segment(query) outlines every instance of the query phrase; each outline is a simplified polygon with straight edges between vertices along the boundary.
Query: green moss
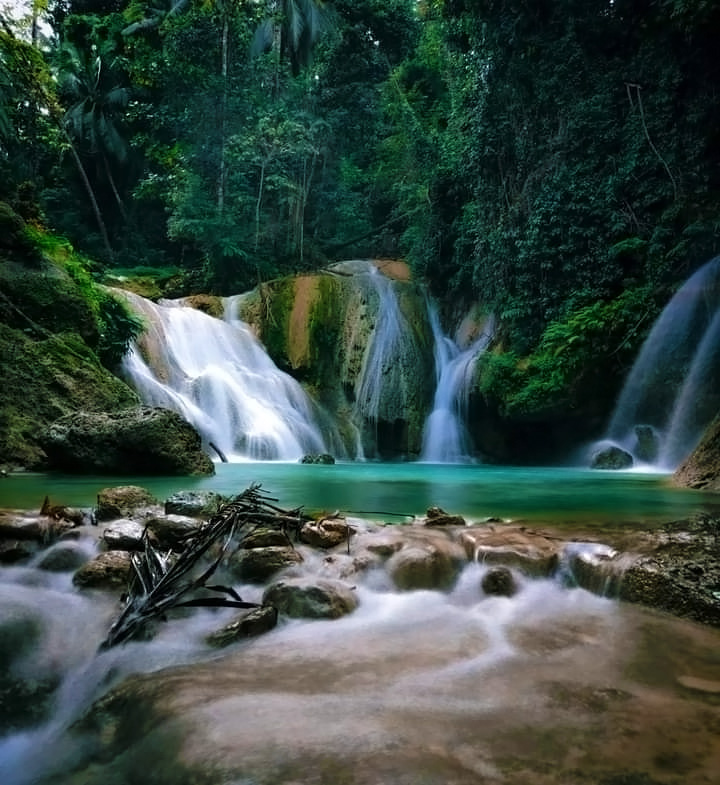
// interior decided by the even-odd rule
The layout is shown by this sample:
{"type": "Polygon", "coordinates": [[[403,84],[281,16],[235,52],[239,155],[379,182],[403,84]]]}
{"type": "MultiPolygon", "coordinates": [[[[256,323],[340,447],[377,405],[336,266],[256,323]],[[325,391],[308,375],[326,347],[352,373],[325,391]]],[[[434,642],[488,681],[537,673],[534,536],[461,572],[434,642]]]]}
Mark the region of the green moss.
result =
{"type": "Polygon", "coordinates": [[[308,383],[320,389],[331,379],[336,379],[339,372],[339,355],[342,349],[343,339],[342,330],[344,315],[344,309],[338,282],[328,276],[320,276],[318,284],[318,296],[313,304],[309,319],[310,370],[308,383]]]}
{"type": "Polygon", "coordinates": [[[276,364],[283,370],[289,370],[290,366],[288,351],[289,323],[295,296],[295,281],[293,277],[288,277],[270,282],[261,286],[260,296],[262,303],[262,311],[261,334],[266,350],[276,364]]]}

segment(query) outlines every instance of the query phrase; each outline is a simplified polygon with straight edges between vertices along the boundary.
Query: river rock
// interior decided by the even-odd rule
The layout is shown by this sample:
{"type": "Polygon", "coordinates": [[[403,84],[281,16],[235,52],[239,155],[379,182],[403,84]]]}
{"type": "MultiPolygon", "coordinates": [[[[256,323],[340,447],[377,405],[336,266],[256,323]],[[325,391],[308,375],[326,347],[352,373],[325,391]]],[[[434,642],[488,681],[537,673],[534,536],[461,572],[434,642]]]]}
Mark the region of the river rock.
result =
{"type": "Polygon", "coordinates": [[[720,490],[720,416],[718,416],[707,429],[698,446],[674,473],[672,480],[675,485],[692,488],[716,491],[720,490]]]}
{"type": "Polygon", "coordinates": [[[131,518],[139,513],[146,512],[147,508],[154,507],[157,503],[151,493],[142,487],[129,485],[106,488],[99,492],[97,498],[96,516],[98,521],[106,521],[124,518],[131,518]]]}
{"type": "Polygon", "coordinates": [[[517,584],[511,570],[503,566],[496,566],[489,569],[483,576],[481,580],[481,587],[485,594],[499,596],[512,597],[517,591],[517,584]]]}
{"type": "Polygon", "coordinates": [[[280,529],[260,527],[248,533],[242,540],[242,547],[247,549],[268,547],[272,546],[285,547],[289,546],[290,544],[287,534],[280,529]]]}
{"type": "Polygon", "coordinates": [[[301,563],[303,559],[300,553],[291,547],[276,546],[249,549],[245,548],[238,549],[228,560],[228,567],[230,571],[237,579],[253,583],[263,583],[281,570],[301,563]]]}
{"type": "Polygon", "coordinates": [[[657,460],[660,445],[658,435],[655,429],[649,425],[636,425],[634,429],[636,440],[634,451],[636,458],[641,461],[652,464],[657,460]]]}
{"type": "Polygon", "coordinates": [[[300,463],[307,464],[312,464],[331,465],[335,463],[335,459],[332,455],[325,453],[321,453],[319,454],[306,454],[300,459],[300,463]]]}
{"type": "Polygon", "coordinates": [[[73,576],[73,583],[80,588],[116,589],[125,587],[128,581],[131,567],[130,553],[116,550],[102,553],[82,566],[73,576]]]}
{"type": "Polygon", "coordinates": [[[440,507],[434,506],[428,509],[426,513],[426,525],[439,527],[444,526],[466,526],[466,521],[462,516],[449,514],[440,507]]]}
{"type": "Polygon", "coordinates": [[[90,556],[86,548],[75,542],[60,542],[53,546],[44,553],[37,564],[37,568],[53,572],[67,572],[76,570],[89,561],[90,556]]]}
{"type": "Polygon", "coordinates": [[[26,540],[0,540],[0,564],[5,565],[15,564],[29,558],[39,550],[39,544],[26,540]]]}
{"type": "Polygon", "coordinates": [[[127,519],[120,519],[111,523],[108,527],[104,529],[102,536],[103,543],[108,550],[138,551],[143,549],[144,545],[142,539],[144,530],[144,526],[134,521],[127,519]]]}
{"type": "Polygon", "coordinates": [[[263,604],[274,606],[279,612],[292,618],[335,619],[352,612],[357,606],[356,595],[348,584],[335,580],[298,578],[280,581],[268,587],[263,596],[263,604]]]}
{"type": "Polygon", "coordinates": [[[509,525],[500,527],[490,526],[481,526],[464,530],[459,534],[458,542],[465,549],[468,559],[489,565],[503,565],[520,571],[531,577],[548,577],[554,572],[557,566],[562,543],[541,533],[523,527],[509,525]]]}
{"type": "Polygon", "coordinates": [[[403,590],[429,589],[434,590],[446,590],[452,587],[459,573],[462,561],[448,543],[446,548],[437,543],[425,542],[408,544],[398,551],[388,560],[386,568],[396,586],[403,590]]]}
{"type": "Polygon", "coordinates": [[[300,531],[300,541],[317,548],[328,549],[347,542],[355,531],[343,518],[327,518],[319,521],[311,521],[304,524],[300,531]]]}
{"type": "Polygon", "coordinates": [[[186,537],[198,531],[200,523],[196,518],[172,514],[165,516],[151,516],[146,519],[145,525],[154,544],[162,550],[172,550],[179,551],[184,549],[186,537]]]}
{"type": "Polygon", "coordinates": [[[631,454],[617,446],[612,445],[596,451],[592,456],[591,463],[591,468],[595,469],[610,470],[621,470],[629,468],[633,465],[633,458],[631,454]]]}
{"type": "Polygon", "coordinates": [[[201,438],[196,429],[176,412],[157,407],[140,406],[111,413],[79,412],[64,416],[51,425],[43,436],[42,445],[48,457],[49,468],[57,468],[66,471],[91,472],[106,474],[193,475],[214,474],[214,464],[201,448],[201,438]]]}
{"type": "Polygon", "coordinates": [[[205,638],[207,644],[215,648],[223,648],[237,641],[262,634],[274,628],[277,624],[278,614],[277,608],[267,605],[246,612],[220,629],[212,633],[205,638]]]}
{"type": "Polygon", "coordinates": [[[164,506],[166,515],[172,514],[196,518],[209,517],[216,512],[217,508],[224,500],[220,494],[210,491],[181,491],[173,494],[165,501],[164,506]]]}

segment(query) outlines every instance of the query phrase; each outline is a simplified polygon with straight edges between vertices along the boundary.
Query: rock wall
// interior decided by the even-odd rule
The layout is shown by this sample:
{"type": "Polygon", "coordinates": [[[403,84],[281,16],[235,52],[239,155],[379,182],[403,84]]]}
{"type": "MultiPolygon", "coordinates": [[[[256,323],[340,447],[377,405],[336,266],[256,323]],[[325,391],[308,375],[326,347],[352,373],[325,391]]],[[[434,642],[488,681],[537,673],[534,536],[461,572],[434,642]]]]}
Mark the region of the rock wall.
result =
{"type": "Polygon", "coordinates": [[[284,278],[264,284],[240,301],[238,316],[251,325],[278,366],[300,380],[337,423],[350,452],[360,438],[366,457],[417,456],[422,445],[422,429],[431,404],[435,385],[433,343],[424,293],[410,278],[408,268],[401,263],[355,261],[342,263],[317,273],[284,278]],[[376,284],[387,286],[388,279],[402,322],[401,339],[381,361],[378,379],[369,393],[375,398],[373,413],[358,396],[369,362],[368,354],[374,339],[380,339],[383,303],[376,284]],[[383,282],[372,278],[377,274],[387,276],[383,282]]]}
{"type": "Polygon", "coordinates": [[[676,471],[673,476],[673,483],[680,486],[715,491],[720,491],[720,415],[718,415],[708,428],[698,446],[676,471]]]}

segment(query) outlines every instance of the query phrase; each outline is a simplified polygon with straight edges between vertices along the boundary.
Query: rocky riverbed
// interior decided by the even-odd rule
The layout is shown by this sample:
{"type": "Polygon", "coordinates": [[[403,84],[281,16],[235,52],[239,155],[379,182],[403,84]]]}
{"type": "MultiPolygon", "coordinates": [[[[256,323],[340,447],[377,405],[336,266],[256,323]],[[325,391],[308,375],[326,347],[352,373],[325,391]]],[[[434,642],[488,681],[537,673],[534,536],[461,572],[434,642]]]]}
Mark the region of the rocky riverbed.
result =
{"type": "Polygon", "coordinates": [[[719,522],[708,514],[650,531],[630,527],[570,536],[551,527],[496,520],[470,521],[435,507],[407,526],[328,514],[312,520],[300,515],[293,530],[257,526],[220,555],[213,583],[226,585],[257,607],[245,609],[172,608],[145,631],[142,639],[99,654],[98,647],[121,610],[133,559],[150,539],[158,553],[179,554],[223,502],[217,497],[185,493],[159,503],[140,487],[103,490],[93,511],[46,505],[39,516],[7,511],[0,516],[1,590],[0,642],[5,666],[0,692],[6,708],[0,764],[3,782],[150,782],[365,783],[386,781],[416,783],[704,783],[720,761],[717,731],[720,727],[720,617],[719,522]],[[21,739],[47,743],[50,757],[29,764],[21,739]],[[153,780],[137,778],[150,765],[153,780]],[[614,750],[615,761],[603,758],[603,749],[614,750]],[[676,728],[670,738],[660,719],[676,728]]]}

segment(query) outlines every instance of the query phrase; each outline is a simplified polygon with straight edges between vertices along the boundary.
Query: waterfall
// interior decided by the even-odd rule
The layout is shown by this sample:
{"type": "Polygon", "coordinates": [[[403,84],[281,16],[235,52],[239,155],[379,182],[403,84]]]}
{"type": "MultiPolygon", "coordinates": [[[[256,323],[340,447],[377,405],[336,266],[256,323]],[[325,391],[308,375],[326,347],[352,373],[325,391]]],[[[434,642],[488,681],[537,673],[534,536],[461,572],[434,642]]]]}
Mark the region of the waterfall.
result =
{"type": "Polygon", "coordinates": [[[473,451],[471,439],[466,427],[469,391],[477,358],[488,348],[494,332],[494,320],[489,318],[481,334],[464,350],[457,343],[443,333],[436,308],[431,304],[429,308],[430,321],[435,341],[435,358],[437,383],[432,410],[425,424],[421,460],[428,462],[445,463],[458,463],[469,462],[473,451]]]}
{"type": "Polygon", "coordinates": [[[657,457],[647,461],[664,470],[672,470],[694,449],[708,424],[720,410],[720,393],[717,382],[720,373],[720,257],[716,257],[699,269],[676,293],[662,312],[649,334],[627,379],[608,427],[607,440],[643,459],[638,449],[641,431],[654,433],[657,457]]]}
{"type": "MultiPolygon", "coordinates": [[[[214,318],[179,301],[165,301],[155,304],[136,295],[121,292],[147,323],[148,330],[131,348],[123,363],[123,373],[145,403],[175,409],[197,428],[207,446],[211,444],[231,460],[296,460],[304,454],[328,451],[313,403],[294,379],[278,369],[246,324],[233,317],[235,299],[224,300],[225,320],[214,318]]],[[[331,436],[331,449],[341,449],[339,440],[331,436]]]]}
{"type": "Polygon", "coordinates": [[[400,373],[402,356],[405,338],[409,333],[405,318],[402,314],[393,285],[393,281],[380,272],[374,265],[368,262],[367,280],[378,301],[374,327],[364,355],[363,366],[356,383],[355,394],[355,411],[360,417],[375,423],[380,419],[383,395],[392,389],[394,384],[401,382],[400,373]]]}

